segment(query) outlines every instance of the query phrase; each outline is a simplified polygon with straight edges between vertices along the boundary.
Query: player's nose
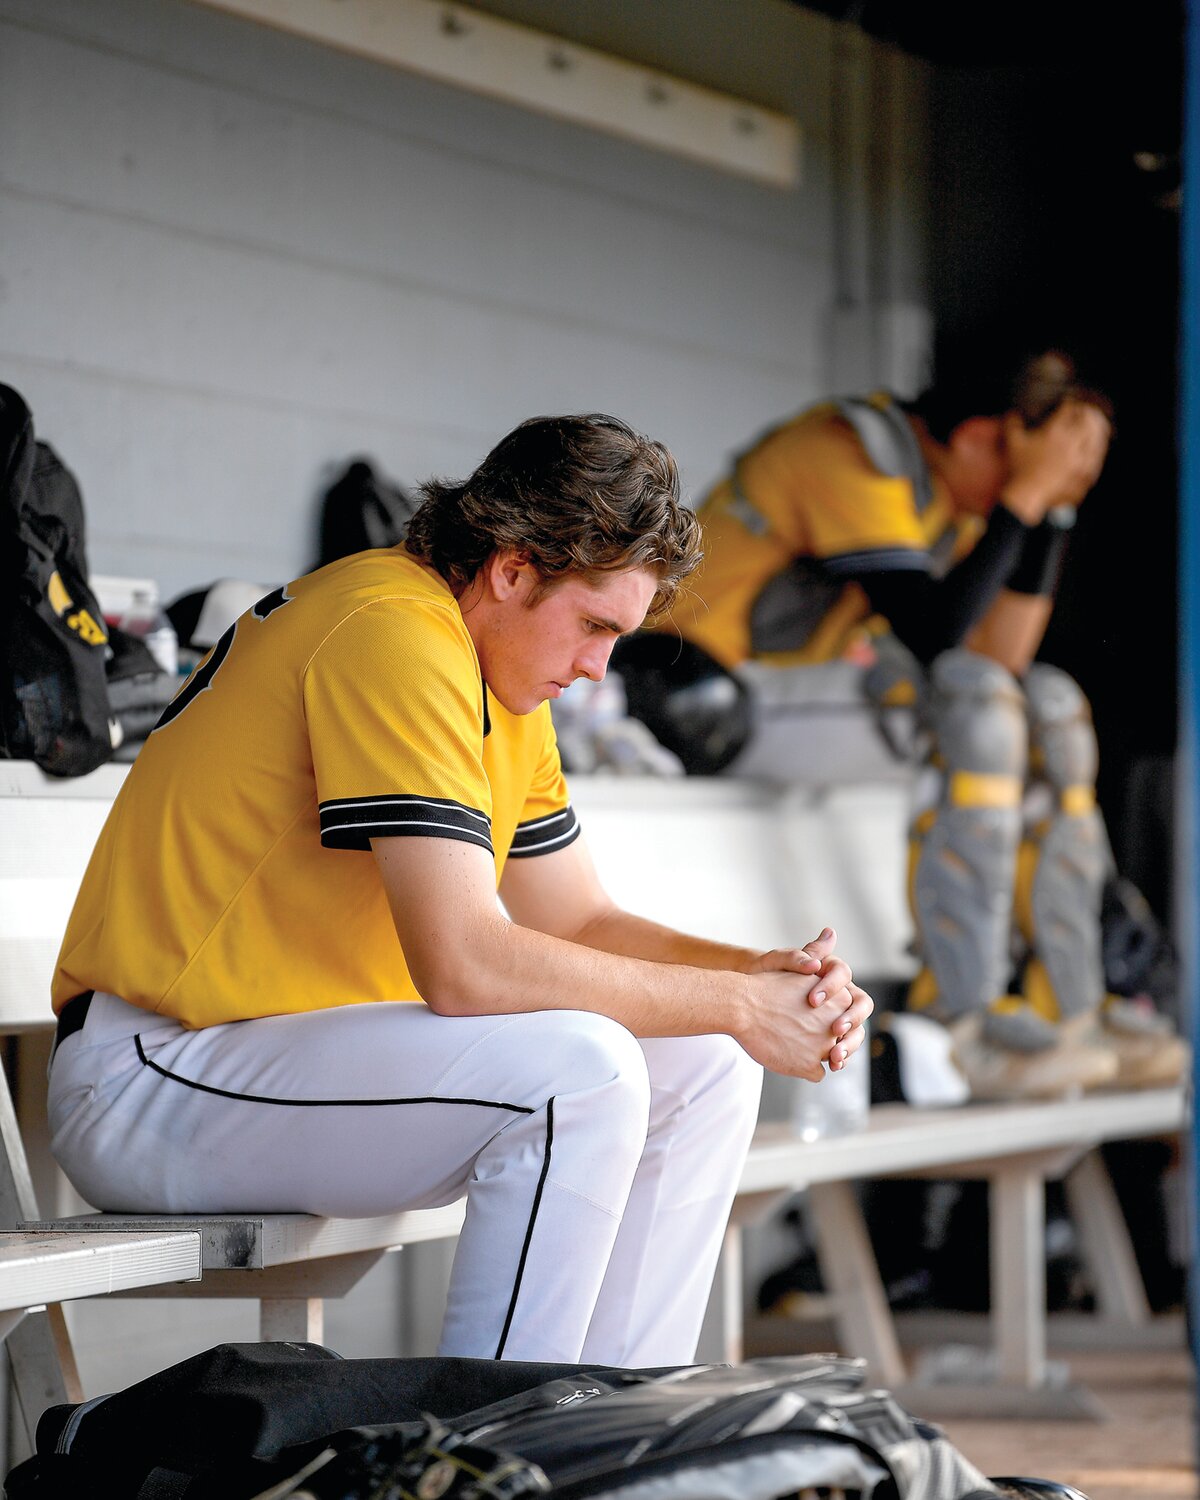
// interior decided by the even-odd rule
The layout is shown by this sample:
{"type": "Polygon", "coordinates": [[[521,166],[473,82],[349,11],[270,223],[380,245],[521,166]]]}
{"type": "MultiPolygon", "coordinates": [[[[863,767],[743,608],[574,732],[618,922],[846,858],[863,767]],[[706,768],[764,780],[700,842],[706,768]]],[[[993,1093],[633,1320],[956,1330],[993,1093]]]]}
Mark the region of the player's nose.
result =
{"type": "Polygon", "coordinates": [[[577,655],[575,662],[576,675],[585,677],[595,682],[601,682],[606,674],[608,664],[615,642],[611,639],[597,639],[587,643],[577,655]]]}

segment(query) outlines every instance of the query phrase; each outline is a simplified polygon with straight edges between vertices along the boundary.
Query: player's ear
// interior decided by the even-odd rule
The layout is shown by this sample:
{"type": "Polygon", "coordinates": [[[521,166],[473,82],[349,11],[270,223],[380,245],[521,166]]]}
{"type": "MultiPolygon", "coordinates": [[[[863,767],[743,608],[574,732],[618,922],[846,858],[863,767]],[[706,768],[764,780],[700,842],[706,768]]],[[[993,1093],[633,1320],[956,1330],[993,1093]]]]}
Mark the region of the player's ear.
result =
{"type": "Polygon", "coordinates": [[[972,416],[959,423],[950,433],[947,445],[952,453],[969,458],[995,454],[1002,446],[1004,434],[1004,418],[992,416],[972,416]]]}
{"type": "Polygon", "coordinates": [[[537,575],[526,551],[514,549],[499,549],[489,557],[483,569],[485,583],[495,599],[500,603],[514,597],[523,601],[537,581],[537,575]]]}

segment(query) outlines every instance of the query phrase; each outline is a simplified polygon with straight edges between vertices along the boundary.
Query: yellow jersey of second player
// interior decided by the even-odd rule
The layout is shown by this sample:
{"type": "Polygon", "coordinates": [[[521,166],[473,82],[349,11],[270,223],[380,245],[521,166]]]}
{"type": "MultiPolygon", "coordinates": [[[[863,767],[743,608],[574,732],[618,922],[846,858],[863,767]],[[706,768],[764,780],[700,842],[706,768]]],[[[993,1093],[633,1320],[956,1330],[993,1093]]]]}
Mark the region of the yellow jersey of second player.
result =
{"type": "MultiPolygon", "coordinates": [[[[979,535],[975,521],[956,519],[948,490],[936,475],[928,474],[928,499],[919,505],[911,479],[882,473],[871,460],[855,430],[832,402],[805,411],[769,433],[738,460],[734,473],[710,493],[697,511],[704,530],[704,561],[667,623],[729,669],[752,657],[784,664],[818,663],[842,656],[873,614],[865,592],[853,579],[856,574],[906,568],[930,572],[969,549],[979,535]],[[801,566],[807,569],[793,591],[793,640],[786,649],[765,649],[755,640],[755,616],[769,584],[801,566]]],[[[881,411],[892,404],[884,394],[870,399],[881,411]]]]}
{"type": "Polygon", "coordinates": [[[66,934],[53,986],[55,1010],[86,989],[105,991],[196,1028],[231,1020],[372,1001],[417,999],[370,847],[370,838],[413,835],[464,840],[493,853],[498,883],[507,858],[532,856],[565,846],[576,836],[547,703],[524,717],[511,714],[487,695],[473,644],[455,599],[443,579],[399,549],[359,553],[275,591],[234,623],[177,694],[133,763],[90,861],[66,934]]]}

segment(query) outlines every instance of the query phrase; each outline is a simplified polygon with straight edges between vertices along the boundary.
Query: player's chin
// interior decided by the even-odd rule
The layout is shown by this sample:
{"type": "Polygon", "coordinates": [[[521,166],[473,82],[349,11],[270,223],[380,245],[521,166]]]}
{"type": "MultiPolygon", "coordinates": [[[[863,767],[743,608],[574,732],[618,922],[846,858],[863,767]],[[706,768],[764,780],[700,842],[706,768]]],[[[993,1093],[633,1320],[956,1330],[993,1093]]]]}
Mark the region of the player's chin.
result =
{"type": "Polygon", "coordinates": [[[544,685],[537,688],[513,688],[503,694],[491,689],[493,695],[507,711],[517,716],[523,716],[533,712],[552,696],[547,687],[544,685]]]}

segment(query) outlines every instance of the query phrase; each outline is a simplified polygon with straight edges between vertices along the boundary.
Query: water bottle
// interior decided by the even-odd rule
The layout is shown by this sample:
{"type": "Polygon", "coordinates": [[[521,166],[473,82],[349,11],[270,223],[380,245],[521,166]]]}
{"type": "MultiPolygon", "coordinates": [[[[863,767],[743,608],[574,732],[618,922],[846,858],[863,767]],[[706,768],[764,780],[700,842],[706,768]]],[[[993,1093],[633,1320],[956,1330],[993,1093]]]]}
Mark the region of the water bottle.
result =
{"type": "Polygon", "coordinates": [[[160,610],[143,638],[161,671],[172,677],[177,676],[179,669],[179,656],[178,637],[166,613],[160,610]]]}
{"type": "Polygon", "coordinates": [[[869,1040],[864,1042],[841,1069],[833,1072],[827,1068],[825,1077],[818,1085],[798,1078],[793,1083],[792,1125],[795,1133],[802,1141],[813,1141],[831,1136],[849,1134],[864,1128],[868,1119],[870,1096],[869,1040]]]}

